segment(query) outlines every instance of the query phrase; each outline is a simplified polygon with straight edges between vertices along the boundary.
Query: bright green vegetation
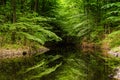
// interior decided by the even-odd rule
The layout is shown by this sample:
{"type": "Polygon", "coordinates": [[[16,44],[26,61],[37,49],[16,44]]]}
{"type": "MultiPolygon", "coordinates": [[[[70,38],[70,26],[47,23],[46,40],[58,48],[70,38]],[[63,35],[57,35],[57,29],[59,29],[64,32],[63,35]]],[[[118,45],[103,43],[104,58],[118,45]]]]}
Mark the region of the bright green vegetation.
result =
{"type": "Polygon", "coordinates": [[[113,48],[114,47],[118,47],[120,44],[120,38],[119,40],[120,36],[120,31],[118,30],[119,31],[115,31],[108,35],[104,41],[105,42],[109,43],[109,46],[113,48]]]}
{"type": "Polygon", "coordinates": [[[106,46],[111,49],[111,52],[115,53],[117,53],[115,52],[120,53],[120,31],[118,30],[119,31],[115,31],[109,34],[103,41],[103,43],[107,43],[107,45],[106,46]]]}
{"type": "MultiPolygon", "coordinates": [[[[36,49],[40,47],[40,45],[45,46],[45,45],[49,46],[53,44],[56,46],[51,46],[51,49],[54,48],[56,49],[58,44],[61,46],[67,47],[64,45],[69,44],[76,44],[84,42],[93,43],[99,43],[104,42],[109,44],[109,47],[116,51],[119,51],[120,39],[119,40],[120,34],[120,30],[119,32],[120,24],[120,1],[118,0],[1,0],[0,3],[0,48],[11,49],[16,49],[24,47],[29,47],[36,48],[36,49]]],[[[57,80],[97,80],[95,79],[99,76],[99,72],[101,74],[101,78],[98,79],[103,80],[107,80],[107,73],[110,73],[108,72],[104,72],[106,66],[110,68],[117,65],[119,60],[117,59],[104,59],[99,55],[95,52],[95,54],[93,55],[82,55],[82,53],[81,53],[74,55],[74,52],[63,52],[61,49],[61,54],[59,53],[54,52],[50,54],[46,54],[34,56],[27,59],[21,58],[25,60],[12,60],[7,63],[3,61],[0,65],[5,65],[4,67],[0,66],[1,71],[0,74],[0,79],[7,80],[7,79],[14,80],[16,79],[19,80],[37,80],[42,79],[53,80],[53,78],[57,80]],[[103,73],[105,73],[103,78],[102,72],[103,73]],[[66,54],[69,55],[69,56],[64,55],[66,54]],[[103,63],[106,62],[106,64],[103,63]]]]}
{"type": "Polygon", "coordinates": [[[83,39],[81,38],[87,37],[87,40],[97,42],[103,40],[105,35],[111,33],[112,31],[116,31],[119,30],[120,23],[120,2],[117,0],[108,0],[110,1],[102,0],[68,0],[56,0],[58,1],[52,0],[40,0],[42,1],[36,0],[27,0],[25,1],[21,0],[17,1],[13,0],[12,1],[6,0],[2,0],[0,6],[0,25],[1,45],[3,45],[6,43],[12,43],[28,45],[30,43],[28,42],[33,42],[33,41],[38,43],[43,44],[48,41],[52,41],[54,40],[58,41],[62,39],[68,41],[67,39],[74,42],[77,40],[77,42],[81,42],[79,41],[83,39]]]}
{"type": "Polygon", "coordinates": [[[119,29],[120,22],[119,24],[120,18],[120,10],[119,1],[115,0],[114,1],[110,0],[109,1],[103,0],[73,0],[69,0],[71,1],[64,0],[64,2],[61,2],[61,5],[64,5],[62,9],[61,7],[61,12],[59,13],[62,17],[62,19],[61,23],[63,23],[62,29],[69,34],[66,35],[77,37],[76,36],[80,38],[81,41],[81,38],[87,37],[87,40],[91,41],[98,42],[102,40],[103,40],[105,35],[110,33],[119,29]],[[71,5],[68,5],[69,4],[71,5]]]}
{"type": "Polygon", "coordinates": [[[111,58],[104,58],[106,62],[106,66],[110,67],[108,69],[109,73],[113,68],[114,70],[115,68],[120,66],[120,58],[113,57],[111,58]],[[109,70],[110,68],[111,70],[109,70]]]}
{"type": "MultiPolygon", "coordinates": [[[[5,45],[6,43],[9,44],[16,44],[21,45],[21,44],[29,46],[34,44],[36,43],[40,43],[42,45],[47,41],[51,41],[53,40],[58,41],[62,39],[59,37],[54,33],[51,30],[53,26],[49,24],[52,23],[50,22],[56,20],[55,18],[47,14],[45,16],[40,13],[48,12],[46,11],[48,10],[44,11],[44,6],[40,6],[43,2],[45,5],[44,1],[38,3],[38,1],[37,2],[33,1],[28,1],[30,0],[24,1],[17,1],[13,0],[11,1],[7,0],[3,1],[5,0],[1,1],[0,10],[0,41],[1,46],[5,45]],[[41,9],[37,9],[39,8],[37,7],[41,7],[41,9]],[[38,5],[39,3],[39,6],[38,5]]],[[[55,6],[49,7],[49,4],[48,7],[51,12],[52,7],[54,10],[55,6]]]]}

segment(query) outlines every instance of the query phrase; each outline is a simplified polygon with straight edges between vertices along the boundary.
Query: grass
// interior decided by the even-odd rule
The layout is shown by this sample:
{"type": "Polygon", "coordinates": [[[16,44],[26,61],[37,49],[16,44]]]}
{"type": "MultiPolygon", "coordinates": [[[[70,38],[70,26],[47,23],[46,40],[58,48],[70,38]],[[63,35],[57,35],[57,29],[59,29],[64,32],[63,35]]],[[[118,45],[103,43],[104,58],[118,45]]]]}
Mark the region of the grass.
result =
{"type": "Polygon", "coordinates": [[[4,45],[0,47],[2,49],[26,49],[31,48],[36,50],[37,49],[45,49],[45,47],[39,44],[33,43],[31,44],[33,45],[29,45],[17,44],[4,44],[4,45]]]}
{"type": "Polygon", "coordinates": [[[0,48],[7,49],[17,49],[25,47],[26,46],[15,44],[6,44],[0,48]]]}

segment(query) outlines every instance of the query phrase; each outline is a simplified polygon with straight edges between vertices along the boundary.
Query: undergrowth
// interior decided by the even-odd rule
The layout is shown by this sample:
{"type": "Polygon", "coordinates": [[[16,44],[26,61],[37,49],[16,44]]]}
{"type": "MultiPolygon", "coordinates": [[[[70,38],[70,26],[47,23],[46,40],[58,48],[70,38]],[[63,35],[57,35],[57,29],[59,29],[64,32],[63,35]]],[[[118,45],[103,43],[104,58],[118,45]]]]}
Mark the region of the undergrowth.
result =
{"type": "Polygon", "coordinates": [[[116,31],[115,31],[108,35],[104,41],[104,42],[109,44],[109,47],[113,48],[114,47],[118,47],[120,44],[120,30],[116,31]]]}

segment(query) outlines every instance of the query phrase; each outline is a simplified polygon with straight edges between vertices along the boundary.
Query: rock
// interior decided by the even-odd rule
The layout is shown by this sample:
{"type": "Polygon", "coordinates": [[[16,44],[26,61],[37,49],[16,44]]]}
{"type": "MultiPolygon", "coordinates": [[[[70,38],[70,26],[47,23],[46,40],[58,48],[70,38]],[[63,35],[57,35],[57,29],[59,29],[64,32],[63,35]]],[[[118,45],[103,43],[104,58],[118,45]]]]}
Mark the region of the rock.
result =
{"type": "Polygon", "coordinates": [[[117,80],[120,80],[120,67],[118,67],[114,69],[114,73],[113,78],[117,80]]]}
{"type": "Polygon", "coordinates": [[[108,50],[108,54],[110,54],[112,56],[116,57],[120,57],[120,52],[118,52],[110,50],[109,52],[108,50]]]}

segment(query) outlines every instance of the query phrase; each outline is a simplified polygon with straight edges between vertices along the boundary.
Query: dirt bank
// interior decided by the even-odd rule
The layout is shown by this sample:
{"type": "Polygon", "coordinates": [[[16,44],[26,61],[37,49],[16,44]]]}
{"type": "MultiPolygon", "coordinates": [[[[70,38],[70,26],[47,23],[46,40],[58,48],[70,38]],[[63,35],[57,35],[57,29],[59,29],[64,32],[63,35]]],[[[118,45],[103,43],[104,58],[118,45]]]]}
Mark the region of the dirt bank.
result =
{"type": "Polygon", "coordinates": [[[48,48],[42,46],[41,48],[40,46],[40,48],[36,50],[31,48],[25,48],[11,49],[7,49],[1,48],[0,51],[0,59],[6,59],[13,58],[24,57],[28,57],[35,54],[41,54],[49,50],[48,48]]]}

